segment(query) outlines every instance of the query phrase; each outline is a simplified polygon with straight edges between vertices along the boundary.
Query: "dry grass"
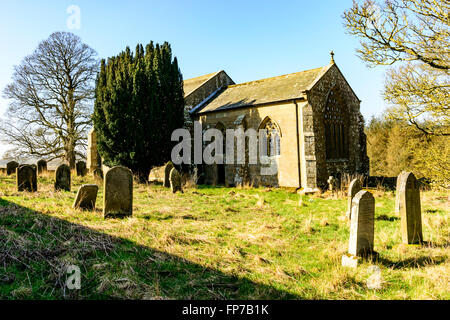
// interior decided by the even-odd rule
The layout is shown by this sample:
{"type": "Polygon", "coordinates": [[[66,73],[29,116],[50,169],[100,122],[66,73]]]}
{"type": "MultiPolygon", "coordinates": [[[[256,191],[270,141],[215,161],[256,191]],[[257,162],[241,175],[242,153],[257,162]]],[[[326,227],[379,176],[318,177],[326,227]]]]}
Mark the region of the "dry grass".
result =
{"type": "Polygon", "coordinates": [[[96,212],[74,210],[71,206],[79,185],[94,182],[92,177],[73,177],[72,192],[53,191],[52,174],[39,177],[38,193],[20,193],[14,190],[14,177],[0,176],[0,237],[7,240],[0,243],[0,298],[23,299],[29,298],[50,299],[70,298],[79,299],[118,298],[141,299],[207,298],[266,299],[304,298],[309,299],[449,299],[449,211],[448,194],[440,192],[423,192],[422,197],[424,237],[428,242],[423,246],[402,246],[399,228],[400,222],[393,212],[393,193],[380,193],[376,200],[376,228],[375,249],[380,255],[380,260],[364,262],[356,271],[340,266],[340,258],[347,249],[349,229],[343,216],[347,207],[346,196],[325,194],[307,196],[276,189],[187,187],[184,194],[172,194],[169,190],[157,185],[134,185],[134,216],[124,219],[102,219],[102,201],[103,189],[100,185],[96,212]],[[81,291],[70,291],[65,288],[65,268],[71,264],[79,265],[83,275],[81,291]],[[373,277],[372,264],[380,269],[379,278],[373,277]]]}

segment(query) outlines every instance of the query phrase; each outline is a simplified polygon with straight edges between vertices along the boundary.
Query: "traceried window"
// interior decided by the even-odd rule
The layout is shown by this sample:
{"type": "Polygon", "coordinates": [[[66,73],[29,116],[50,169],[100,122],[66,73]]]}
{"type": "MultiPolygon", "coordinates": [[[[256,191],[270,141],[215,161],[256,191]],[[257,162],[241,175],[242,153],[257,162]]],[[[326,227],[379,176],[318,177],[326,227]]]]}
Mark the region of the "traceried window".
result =
{"type": "Polygon", "coordinates": [[[263,154],[270,156],[279,156],[281,153],[281,133],[277,124],[269,118],[266,118],[261,124],[259,128],[265,130],[266,135],[266,139],[265,150],[263,148],[263,154]]]}
{"type": "Polygon", "coordinates": [[[326,159],[348,159],[348,111],[344,102],[337,90],[334,89],[330,91],[325,107],[324,114],[325,140],[326,146],[326,159]]]}

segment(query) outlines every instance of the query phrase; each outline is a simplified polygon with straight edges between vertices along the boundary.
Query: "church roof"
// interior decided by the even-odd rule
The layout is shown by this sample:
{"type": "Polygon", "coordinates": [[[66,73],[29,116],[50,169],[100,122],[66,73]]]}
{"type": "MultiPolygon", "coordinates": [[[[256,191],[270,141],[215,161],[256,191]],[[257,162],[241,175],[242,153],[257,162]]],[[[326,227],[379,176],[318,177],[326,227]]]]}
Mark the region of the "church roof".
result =
{"type": "Polygon", "coordinates": [[[221,72],[222,71],[219,71],[205,75],[189,79],[183,81],[184,91],[184,96],[186,97],[188,96],[197,89],[199,88],[209,80],[221,72]]]}
{"type": "Polygon", "coordinates": [[[256,105],[297,99],[303,97],[304,90],[309,90],[323,75],[329,69],[331,65],[323,67],[285,75],[228,86],[208,100],[203,102],[202,105],[195,108],[195,113],[202,113],[256,105]]]}

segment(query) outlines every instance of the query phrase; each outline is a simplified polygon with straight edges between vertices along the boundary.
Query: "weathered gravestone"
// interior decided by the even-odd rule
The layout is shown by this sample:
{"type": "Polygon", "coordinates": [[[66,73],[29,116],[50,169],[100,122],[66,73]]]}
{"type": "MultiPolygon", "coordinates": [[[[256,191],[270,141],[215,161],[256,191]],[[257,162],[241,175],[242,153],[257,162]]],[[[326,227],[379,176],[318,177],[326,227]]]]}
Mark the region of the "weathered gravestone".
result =
{"type": "Polygon", "coordinates": [[[7,168],[7,175],[10,175],[16,172],[16,169],[20,166],[18,165],[20,164],[15,161],[12,161],[8,162],[6,166],[7,168]]]}
{"type": "Polygon", "coordinates": [[[70,168],[67,164],[62,164],[57,167],[57,168],[55,172],[55,183],[54,185],[55,191],[61,190],[70,191],[71,185],[71,173],[70,168]]]}
{"type": "Polygon", "coordinates": [[[373,195],[367,191],[361,190],[354,196],[352,203],[349,246],[348,253],[342,257],[342,265],[347,266],[356,267],[358,262],[358,257],[367,257],[373,253],[374,243],[374,223],[375,201],[373,195]]]}
{"type": "Polygon", "coordinates": [[[178,191],[179,191],[183,194],[181,176],[177,169],[176,168],[172,168],[170,172],[169,178],[170,182],[170,186],[173,193],[175,193],[178,191]]]}
{"type": "Polygon", "coordinates": [[[40,174],[41,174],[47,171],[47,161],[46,161],[42,159],[37,162],[37,173],[40,174]]]}
{"type": "Polygon", "coordinates": [[[400,213],[399,205],[400,203],[399,198],[400,194],[398,191],[400,188],[400,183],[403,179],[402,177],[408,173],[409,172],[403,171],[398,175],[396,182],[395,202],[395,212],[398,216],[400,213]]]}
{"type": "Polygon", "coordinates": [[[164,169],[164,173],[163,186],[169,188],[171,187],[170,182],[170,173],[171,171],[174,167],[173,163],[170,161],[165,165],[164,169]]]}
{"type": "Polygon", "coordinates": [[[328,187],[329,191],[330,191],[334,192],[336,188],[336,180],[333,176],[329,176],[328,181],[327,179],[328,187]]]}
{"type": "Polygon", "coordinates": [[[37,177],[36,168],[30,165],[20,165],[20,166],[16,168],[16,174],[17,190],[20,191],[26,191],[33,192],[37,191],[37,177]]]}
{"type": "Polygon", "coordinates": [[[96,201],[98,190],[98,186],[94,184],[85,184],[80,187],[78,191],[74,202],[73,207],[77,209],[88,210],[94,210],[95,208],[96,201]]]}
{"type": "Polygon", "coordinates": [[[77,176],[85,176],[86,174],[87,169],[86,166],[86,162],[84,161],[80,161],[76,162],[76,172],[77,176]]]}
{"type": "Polygon", "coordinates": [[[421,214],[420,191],[418,183],[413,173],[409,172],[404,172],[399,175],[397,184],[398,188],[396,192],[396,209],[401,218],[401,228],[402,240],[404,244],[417,244],[423,242],[422,227],[421,214]]]}
{"type": "Polygon", "coordinates": [[[351,219],[351,213],[352,205],[352,201],[354,197],[358,192],[362,190],[362,186],[360,180],[358,179],[353,179],[349,185],[348,190],[348,204],[347,215],[349,222],[351,219]]]}
{"type": "Polygon", "coordinates": [[[133,177],[131,169],[121,166],[115,166],[106,172],[104,179],[104,194],[103,213],[105,218],[110,217],[123,217],[132,215],[133,191],[133,177]]]}
{"type": "Polygon", "coordinates": [[[87,169],[89,169],[89,172],[93,172],[96,168],[101,168],[101,158],[98,152],[97,147],[97,143],[96,134],[94,128],[93,128],[89,131],[88,136],[87,158],[87,169]]]}

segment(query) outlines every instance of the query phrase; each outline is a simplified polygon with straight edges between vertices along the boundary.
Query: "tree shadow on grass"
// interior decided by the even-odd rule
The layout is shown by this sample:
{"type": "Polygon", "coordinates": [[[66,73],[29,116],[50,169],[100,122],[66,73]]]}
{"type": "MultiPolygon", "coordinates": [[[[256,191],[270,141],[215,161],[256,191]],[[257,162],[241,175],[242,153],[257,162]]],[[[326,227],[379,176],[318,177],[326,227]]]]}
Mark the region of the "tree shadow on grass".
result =
{"type": "Polygon", "coordinates": [[[0,299],[297,299],[301,297],[241,277],[230,275],[214,269],[205,267],[174,255],[137,244],[127,239],[104,234],[96,230],[47,215],[2,199],[0,201],[0,299]],[[67,269],[70,265],[79,266],[81,273],[81,290],[69,290],[66,285],[67,269]]]}
{"type": "Polygon", "coordinates": [[[432,265],[439,265],[443,263],[447,260],[447,256],[425,257],[427,256],[409,258],[399,261],[394,261],[378,256],[376,260],[384,266],[396,270],[402,269],[419,268],[432,265]]]}

